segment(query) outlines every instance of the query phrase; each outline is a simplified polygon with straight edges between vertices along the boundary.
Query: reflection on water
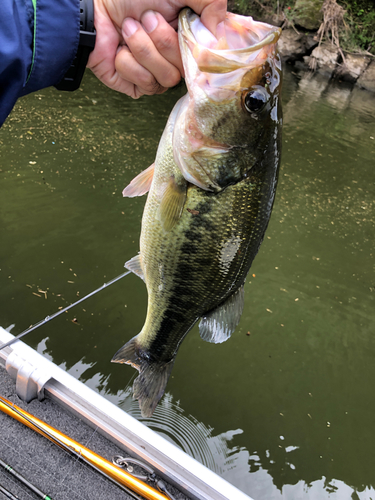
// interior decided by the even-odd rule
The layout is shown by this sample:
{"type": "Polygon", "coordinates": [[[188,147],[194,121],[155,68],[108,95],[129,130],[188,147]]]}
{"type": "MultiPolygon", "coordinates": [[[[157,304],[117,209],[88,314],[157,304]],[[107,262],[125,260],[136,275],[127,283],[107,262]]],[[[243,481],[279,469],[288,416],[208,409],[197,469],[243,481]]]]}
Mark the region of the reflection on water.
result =
{"type": "MultiPolygon", "coordinates": [[[[271,476],[266,469],[262,467],[262,461],[255,450],[251,454],[246,448],[233,445],[234,436],[244,434],[242,429],[230,430],[216,435],[214,429],[199,421],[191,415],[187,416],[179,404],[173,403],[173,396],[167,392],[150,419],[142,418],[137,401],[132,400],[130,388],[123,395],[123,400],[119,405],[123,410],[144,423],[167,439],[174,443],[191,456],[218,474],[240,487],[245,491],[250,491],[254,499],[263,499],[276,500],[284,498],[299,500],[306,499],[324,499],[329,493],[329,498],[335,499],[357,499],[370,500],[375,493],[375,488],[365,488],[363,492],[356,490],[339,480],[323,478],[307,484],[302,480],[293,485],[283,485],[279,490],[274,484],[271,476]]],[[[292,470],[296,469],[294,462],[294,453],[300,446],[286,446],[284,436],[279,436],[278,445],[285,455],[284,465],[292,470]]],[[[265,453],[271,464],[270,452],[266,449],[265,453]]]]}
{"type": "MultiPolygon", "coordinates": [[[[232,449],[228,446],[234,435],[243,433],[243,430],[228,431],[217,436],[211,434],[213,429],[208,427],[203,423],[198,421],[192,416],[185,416],[184,411],[179,404],[173,404],[173,396],[169,393],[166,394],[161,403],[156,409],[152,417],[148,419],[142,418],[138,403],[131,398],[131,389],[124,392],[123,401],[118,405],[135,418],[142,421],[150,427],[178,446],[194,458],[215,472],[224,476],[227,472],[235,467],[234,465],[239,459],[239,451],[236,447],[232,449]]],[[[242,466],[247,466],[248,453],[246,452],[242,466]]]]}
{"type": "MultiPolygon", "coordinates": [[[[284,81],[284,126],[282,167],[273,215],[263,244],[251,270],[245,288],[245,307],[241,322],[232,338],[220,346],[202,342],[195,327],[182,344],[167,391],[153,417],[144,422],[256,499],[369,499],[375,497],[374,381],[375,259],[374,253],[375,143],[375,95],[337,83],[330,85],[318,75],[311,78],[286,72],[284,81]]],[[[88,74],[81,90],[68,96],[50,89],[22,99],[0,132],[0,231],[0,324],[5,327],[15,322],[14,334],[76,300],[122,272],[124,263],[136,254],[144,199],[123,199],[120,192],[134,176],[153,162],[157,144],[172,106],[185,91],[182,86],[162,96],[134,101],[109,91],[88,74]]],[[[135,374],[134,368],[109,363],[116,350],[143,328],[147,299],[143,282],[134,276],[129,276],[27,336],[27,342],[75,376],[141,420],[137,404],[128,397],[135,374]]]]}

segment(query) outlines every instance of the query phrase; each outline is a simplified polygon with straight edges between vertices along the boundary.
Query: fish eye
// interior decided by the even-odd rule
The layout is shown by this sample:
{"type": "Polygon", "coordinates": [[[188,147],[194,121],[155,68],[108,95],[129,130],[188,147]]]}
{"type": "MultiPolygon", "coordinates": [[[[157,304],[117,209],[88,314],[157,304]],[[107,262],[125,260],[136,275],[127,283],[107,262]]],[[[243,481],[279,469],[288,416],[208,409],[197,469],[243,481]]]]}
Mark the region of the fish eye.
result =
{"type": "Polygon", "coordinates": [[[264,107],[268,100],[266,93],[258,89],[256,89],[248,92],[244,97],[244,105],[247,111],[253,113],[259,113],[264,107]]]}

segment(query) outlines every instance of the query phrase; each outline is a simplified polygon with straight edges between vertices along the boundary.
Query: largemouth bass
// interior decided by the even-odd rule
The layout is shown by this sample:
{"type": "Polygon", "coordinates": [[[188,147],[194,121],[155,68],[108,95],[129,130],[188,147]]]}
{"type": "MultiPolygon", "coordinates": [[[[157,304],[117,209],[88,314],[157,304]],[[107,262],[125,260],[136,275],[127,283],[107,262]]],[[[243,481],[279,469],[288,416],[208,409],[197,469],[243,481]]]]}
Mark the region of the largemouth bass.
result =
{"type": "Polygon", "coordinates": [[[141,331],[115,354],[113,361],[132,365],[140,372],[133,385],[133,397],[138,400],[143,416],[151,416],[165,389],[179,347],[185,336],[198,320],[201,338],[209,342],[219,343],[228,339],[240,320],[243,308],[245,279],[263,238],[270,217],[275,194],[280,158],[281,134],[281,63],[276,46],[281,30],[267,24],[256,22],[251,18],[228,13],[224,25],[219,25],[216,39],[201,23],[199,17],[186,8],[179,16],[179,41],[185,73],[188,94],[179,100],[172,111],[161,139],[154,164],[135,178],[123,192],[124,196],[139,196],[149,191],[143,215],[139,254],[124,265],[145,280],[148,293],[147,317],[141,331]]]}

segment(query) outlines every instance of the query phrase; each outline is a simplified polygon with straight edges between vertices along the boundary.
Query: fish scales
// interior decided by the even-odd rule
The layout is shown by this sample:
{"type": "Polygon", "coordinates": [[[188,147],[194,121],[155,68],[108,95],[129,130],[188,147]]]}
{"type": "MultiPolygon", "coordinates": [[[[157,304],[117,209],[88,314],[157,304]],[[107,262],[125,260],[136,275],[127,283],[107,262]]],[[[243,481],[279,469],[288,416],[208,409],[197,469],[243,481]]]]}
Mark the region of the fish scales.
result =
{"type": "MultiPolygon", "coordinates": [[[[224,65],[225,74],[221,76],[219,63],[215,58],[215,49],[208,55],[194,30],[200,29],[198,16],[186,9],[179,17],[180,42],[189,93],[177,103],[170,116],[159,145],[154,165],[138,176],[124,191],[124,196],[137,196],[149,191],[142,220],[139,254],[125,265],[145,280],[148,294],[147,316],[142,331],[117,352],[112,361],[130,364],[140,372],[133,385],[133,396],[138,399],[143,416],[150,416],[164,392],[179,347],[185,336],[199,319],[200,336],[207,341],[217,343],[227,340],[239,322],[243,305],[243,286],[248,272],[261,243],[270,217],[275,193],[280,159],[281,133],[281,111],[279,99],[281,77],[280,62],[275,46],[280,31],[272,26],[229,14],[224,38],[235,37],[239,18],[249,33],[258,32],[260,41],[242,55],[235,49],[228,48],[221,52],[229,59],[224,65]],[[199,65],[209,68],[203,71],[199,65]]],[[[217,46],[228,43],[220,39],[217,46]]]]}
{"type": "MultiPolygon", "coordinates": [[[[151,338],[145,338],[146,343],[151,342],[147,347],[152,353],[160,353],[164,361],[170,361],[174,356],[183,337],[200,316],[216,307],[243,283],[254,255],[247,250],[250,245],[259,246],[263,231],[262,224],[264,220],[261,214],[264,209],[259,200],[259,189],[247,179],[237,184],[230,186],[218,195],[213,195],[192,187],[188,190],[186,208],[180,223],[183,227],[172,231],[166,240],[162,232],[152,227],[152,237],[146,229],[144,235],[150,243],[142,247],[141,253],[147,263],[147,274],[152,284],[148,289],[150,310],[147,320],[152,328],[146,322],[145,327],[151,338]],[[158,264],[161,260],[165,261],[161,275],[158,264]],[[188,209],[199,213],[194,216],[188,209]]],[[[151,204],[145,209],[152,214],[156,208],[151,204]]]]}

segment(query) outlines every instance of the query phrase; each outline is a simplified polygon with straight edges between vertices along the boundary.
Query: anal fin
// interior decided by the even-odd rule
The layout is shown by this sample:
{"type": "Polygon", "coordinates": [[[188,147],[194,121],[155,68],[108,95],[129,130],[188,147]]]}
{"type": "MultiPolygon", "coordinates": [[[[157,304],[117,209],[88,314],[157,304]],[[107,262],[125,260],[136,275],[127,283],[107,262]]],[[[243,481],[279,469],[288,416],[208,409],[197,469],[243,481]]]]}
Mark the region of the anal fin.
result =
{"type": "Polygon", "coordinates": [[[219,306],[202,317],[199,326],[200,335],[203,340],[213,343],[221,343],[227,340],[231,335],[233,333],[239,322],[242,314],[244,303],[244,286],[242,285],[236,292],[226,299],[226,301],[219,306]]]}
{"type": "Polygon", "coordinates": [[[129,341],[120,348],[113,357],[111,361],[118,363],[128,364],[132,366],[138,370],[140,370],[141,359],[139,357],[138,353],[139,349],[137,345],[137,335],[129,341]]]}
{"type": "Polygon", "coordinates": [[[152,165],[135,177],[130,183],[123,191],[122,193],[124,197],[132,197],[141,196],[145,194],[149,191],[152,181],[154,173],[154,163],[152,165]]]}
{"type": "Polygon", "coordinates": [[[141,254],[139,254],[134,257],[125,263],[124,267],[126,268],[138,276],[144,281],[145,281],[145,279],[142,267],[141,258],[141,254]]]}

